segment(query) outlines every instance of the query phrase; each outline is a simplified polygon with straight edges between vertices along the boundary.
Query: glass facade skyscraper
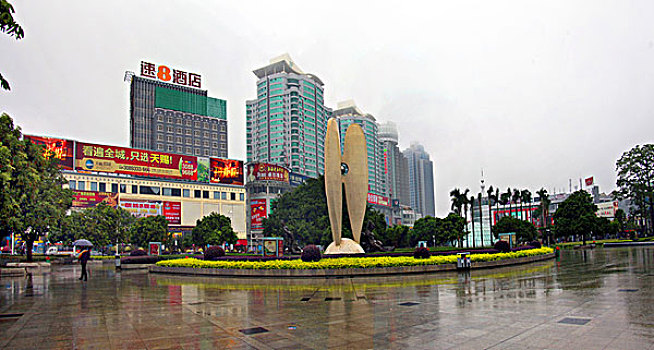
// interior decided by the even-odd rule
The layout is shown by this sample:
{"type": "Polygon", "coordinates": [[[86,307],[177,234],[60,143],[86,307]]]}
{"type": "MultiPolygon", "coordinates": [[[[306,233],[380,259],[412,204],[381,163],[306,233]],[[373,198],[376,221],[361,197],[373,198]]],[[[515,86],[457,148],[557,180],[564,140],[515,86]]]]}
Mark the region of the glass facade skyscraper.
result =
{"type": "Polygon", "coordinates": [[[415,143],[402,152],[407,159],[408,165],[410,196],[410,204],[413,209],[422,216],[435,216],[434,187],[433,164],[422,145],[415,143]]]}
{"type": "Polygon", "coordinates": [[[390,122],[380,123],[378,133],[383,159],[383,176],[386,193],[384,195],[390,198],[399,200],[399,203],[406,206],[410,206],[409,186],[408,163],[406,158],[399,149],[398,144],[398,132],[396,123],[390,122]]]}
{"type": "Polygon", "coordinates": [[[324,104],[324,91],[323,82],[315,75],[304,73],[286,54],[271,60],[269,65],[253,71],[257,78],[257,99],[246,101],[247,162],[264,162],[289,167],[292,172],[311,177],[316,177],[324,172],[324,144],[327,120],[332,112],[324,104]]]}

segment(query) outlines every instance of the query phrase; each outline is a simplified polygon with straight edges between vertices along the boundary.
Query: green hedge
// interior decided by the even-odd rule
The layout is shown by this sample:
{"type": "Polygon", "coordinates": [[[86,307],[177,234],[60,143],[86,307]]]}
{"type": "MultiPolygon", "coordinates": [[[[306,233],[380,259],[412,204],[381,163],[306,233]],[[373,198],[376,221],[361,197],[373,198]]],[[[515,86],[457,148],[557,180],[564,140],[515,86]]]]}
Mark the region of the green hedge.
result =
{"type": "MultiPolygon", "coordinates": [[[[156,266],[174,267],[212,268],[233,269],[331,269],[354,268],[364,268],[431,265],[454,264],[457,258],[454,254],[447,256],[432,256],[428,259],[415,259],[411,257],[364,257],[323,259],[317,262],[304,262],[299,259],[291,260],[251,261],[206,261],[191,258],[161,261],[157,262],[156,266]]],[[[539,249],[532,249],[507,253],[485,254],[471,254],[471,262],[479,262],[492,261],[548,254],[554,251],[550,248],[544,247],[539,249]]]]}

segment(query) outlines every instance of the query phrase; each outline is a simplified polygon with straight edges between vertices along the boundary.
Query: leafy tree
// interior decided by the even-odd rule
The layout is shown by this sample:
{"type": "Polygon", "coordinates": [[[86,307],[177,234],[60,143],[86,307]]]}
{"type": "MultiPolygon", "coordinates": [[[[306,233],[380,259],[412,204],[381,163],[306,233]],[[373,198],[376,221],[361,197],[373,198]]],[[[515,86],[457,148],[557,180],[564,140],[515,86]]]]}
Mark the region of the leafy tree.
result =
{"type": "Polygon", "coordinates": [[[548,232],[550,220],[549,219],[549,206],[551,202],[548,195],[547,190],[542,187],[537,193],[540,199],[540,207],[541,225],[543,228],[542,236],[545,237],[546,244],[549,244],[550,238],[547,233],[548,232]]]}
{"type": "Polygon", "coordinates": [[[25,242],[28,262],[32,260],[32,249],[34,241],[48,232],[50,227],[54,227],[72,204],[72,191],[61,188],[65,181],[58,166],[58,160],[49,154],[43,155],[44,149],[29,141],[21,140],[21,132],[19,127],[15,127],[11,118],[5,113],[0,118],[0,228],[0,232],[21,234],[22,238],[25,242]]]}
{"type": "Polygon", "coordinates": [[[536,238],[537,232],[535,226],[529,222],[512,217],[502,217],[492,229],[495,238],[499,238],[499,233],[516,233],[516,240],[519,242],[528,242],[533,240],[536,238]]]}
{"type": "Polygon", "coordinates": [[[526,219],[526,215],[523,211],[523,203],[530,203],[532,199],[532,193],[527,189],[525,189],[520,191],[520,207],[521,217],[524,221],[526,219]]]}
{"type": "Polygon", "coordinates": [[[573,193],[563,202],[559,206],[554,214],[555,226],[555,232],[558,237],[569,237],[580,234],[583,238],[583,244],[586,245],[587,233],[592,232],[596,225],[596,215],[597,207],[593,202],[591,195],[587,191],[580,190],[573,193]]]}
{"type": "Polygon", "coordinates": [[[447,236],[448,236],[447,240],[451,243],[458,241],[461,241],[465,234],[465,230],[466,220],[462,217],[454,213],[450,213],[444,220],[444,225],[443,227],[444,231],[448,233],[447,236]]]}
{"type": "MultiPolygon", "coordinates": [[[[324,177],[320,175],[319,179],[310,179],[292,191],[283,194],[271,206],[271,214],[263,222],[265,236],[274,237],[282,236],[284,224],[293,234],[295,239],[300,246],[311,244],[318,244],[326,246],[332,242],[332,238],[327,206],[324,184],[324,177]]],[[[371,219],[375,225],[374,233],[378,238],[383,237],[386,226],[383,216],[368,206],[365,213],[363,230],[371,219]]],[[[347,203],[344,195],[343,206],[342,236],[352,238],[349,217],[347,211],[347,203]]]]}
{"type": "Polygon", "coordinates": [[[378,238],[386,245],[392,246],[396,248],[403,247],[410,247],[409,238],[410,240],[411,229],[407,226],[401,225],[397,225],[392,227],[387,228],[383,236],[378,238]]]}
{"type": "Polygon", "coordinates": [[[87,232],[92,239],[89,239],[99,246],[105,246],[111,244],[116,244],[127,241],[130,229],[132,225],[136,220],[129,212],[118,206],[114,207],[101,203],[95,207],[91,208],[85,210],[86,217],[90,222],[87,232]]]}
{"type": "Polygon", "coordinates": [[[76,240],[84,237],[84,233],[88,231],[87,226],[88,220],[84,212],[85,211],[73,211],[69,215],[65,215],[58,220],[58,224],[52,227],[48,235],[48,241],[52,243],[61,242],[67,245],[71,245],[76,240]]]}
{"type": "Polygon", "coordinates": [[[229,217],[219,214],[214,212],[196,222],[196,226],[192,231],[193,242],[197,245],[201,246],[212,245],[219,245],[224,243],[235,244],[237,243],[237,237],[231,225],[231,221],[229,217]]]}
{"type": "MultiPolygon", "coordinates": [[[[24,32],[21,26],[17,23],[13,17],[14,9],[12,5],[8,1],[4,0],[0,0],[0,31],[18,40],[22,39],[24,36],[24,32]]],[[[0,86],[5,90],[10,90],[10,86],[7,80],[0,73],[0,86]]]]}
{"type": "Polygon", "coordinates": [[[131,226],[129,242],[136,245],[139,247],[146,247],[151,242],[162,242],[167,245],[171,241],[171,237],[168,231],[168,222],[163,215],[159,215],[155,216],[150,216],[138,218],[135,221],[131,226]]]}
{"type": "Polygon", "coordinates": [[[618,226],[618,233],[623,233],[625,229],[626,217],[625,211],[621,209],[617,209],[615,213],[615,218],[614,222],[617,222],[618,226]]]}
{"type": "MultiPolygon", "coordinates": [[[[618,188],[615,194],[618,199],[630,198],[638,207],[641,218],[649,216],[650,222],[654,222],[654,144],[647,144],[642,146],[638,145],[628,151],[623,153],[620,159],[616,161],[617,183],[618,188]]],[[[641,219],[641,228],[646,225],[641,219]]]]}
{"type": "Polygon", "coordinates": [[[424,241],[431,242],[435,240],[435,244],[438,246],[444,245],[446,243],[452,243],[461,240],[465,235],[464,229],[465,225],[465,219],[456,213],[451,213],[445,218],[439,218],[428,216],[415,221],[410,241],[411,246],[415,246],[420,241],[424,241]]]}

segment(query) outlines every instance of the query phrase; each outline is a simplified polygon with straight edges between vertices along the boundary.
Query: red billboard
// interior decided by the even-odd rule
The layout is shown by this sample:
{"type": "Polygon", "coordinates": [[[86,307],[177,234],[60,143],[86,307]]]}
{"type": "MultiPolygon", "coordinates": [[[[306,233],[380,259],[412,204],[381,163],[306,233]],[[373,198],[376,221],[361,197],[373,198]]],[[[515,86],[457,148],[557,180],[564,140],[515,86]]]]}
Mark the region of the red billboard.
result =
{"type": "Polygon", "coordinates": [[[166,218],[169,224],[173,224],[177,225],[181,224],[181,202],[173,202],[163,201],[163,211],[162,213],[166,218]]]}
{"type": "Polygon", "coordinates": [[[216,183],[227,184],[242,185],[244,184],[243,171],[243,162],[238,160],[234,160],[215,158],[210,158],[210,183],[216,183]]]}
{"type": "Polygon", "coordinates": [[[72,208],[87,208],[94,207],[101,203],[104,203],[110,206],[114,207],[118,204],[119,198],[119,194],[117,193],[106,192],[86,191],[73,191],[73,197],[72,208]]]}
{"type": "Polygon", "coordinates": [[[267,210],[266,199],[251,199],[251,229],[263,229],[263,219],[267,217],[267,210]]]}
{"type": "Polygon", "coordinates": [[[116,173],[135,175],[153,176],[165,178],[192,180],[197,180],[198,165],[196,157],[183,155],[163,153],[154,151],[135,149],[113,146],[100,145],[76,142],[75,166],[77,170],[116,173]]]}
{"type": "Polygon", "coordinates": [[[384,196],[379,195],[372,193],[368,193],[368,203],[383,206],[390,206],[389,198],[384,196]]]}
{"type": "Polygon", "coordinates": [[[69,140],[29,135],[24,135],[24,139],[36,144],[44,147],[44,156],[50,155],[53,156],[59,160],[59,164],[62,169],[71,170],[73,169],[73,154],[74,142],[69,140]]]}
{"type": "Polygon", "coordinates": [[[253,181],[276,181],[289,183],[289,170],[281,166],[264,163],[254,163],[249,165],[248,166],[248,182],[253,181]]]}

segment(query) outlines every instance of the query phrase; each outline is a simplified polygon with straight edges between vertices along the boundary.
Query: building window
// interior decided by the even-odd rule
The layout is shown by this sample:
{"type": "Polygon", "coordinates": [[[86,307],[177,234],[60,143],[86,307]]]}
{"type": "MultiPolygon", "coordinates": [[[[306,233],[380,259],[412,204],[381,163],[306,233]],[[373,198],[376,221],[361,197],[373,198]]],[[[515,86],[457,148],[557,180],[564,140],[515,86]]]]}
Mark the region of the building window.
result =
{"type": "Polygon", "coordinates": [[[221,134],[220,136],[220,140],[223,141],[227,140],[226,139],[226,135],[225,134],[221,134]]]}
{"type": "Polygon", "coordinates": [[[85,182],[83,181],[79,181],[78,180],[76,189],[79,190],[86,190],[85,186],[85,182]]]}
{"type": "Polygon", "coordinates": [[[168,145],[167,148],[168,152],[172,152],[174,147],[172,146],[174,145],[168,145]]]}
{"type": "Polygon", "coordinates": [[[236,193],[231,193],[231,200],[234,201],[236,200],[236,193]]]}
{"type": "Polygon", "coordinates": [[[201,198],[202,193],[201,192],[203,191],[199,190],[194,190],[194,198],[201,198]]]}
{"type": "Polygon", "coordinates": [[[220,192],[218,191],[214,191],[213,194],[213,199],[217,199],[216,200],[220,199],[220,192]]]}
{"type": "Polygon", "coordinates": [[[209,150],[208,149],[204,149],[204,156],[209,156],[209,150]]]}
{"type": "Polygon", "coordinates": [[[132,185],[131,188],[131,193],[136,194],[138,193],[138,186],[136,185],[132,185]]]}
{"type": "Polygon", "coordinates": [[[192,150],[191,147],[186,147],[185,149],[185,153],[187,154],[191,154],[192,150]]]}
{"type": "Polygon", "coordinates": [[[165,196],[169,196],[180,197],[181,195],[181,189],[175,188],[168,188],[164,187],[162,190],[162,194],[165,196]]]}
{"type": "Polygon", "coordinates": [[[210,135],[208,131],[207,133],[205,130],[204,134],[204,138],[209,138],[210,136],[208,135],[210,135]]]}
{"type": "Polygon", "coordinates": [[[176,118],[176,124],[181,125],[182,123],[182,122],[181,118],[177,117],[179,118],[176,118]]]}
{"type": "Polygon", "coordinates": [[[220,131],[226,131],[226,126],[223,124],[221,124],[220,131]]]}
{"type": "Polygon", "coordinates": [[[195,121],[194,126],[196,128],[200,128],[200,123],[199,121],[195,121]]]}
{"type": "Polygon", "coordinates": [[[157,134],[157,141],[163,141],[164,139],[164,138],[163,134],[157,134]]]}
{"type": "Polygon", "coordinates": [[[212,124],[212,130],[217,130],[217,124],[212,124]]]}
{"type": "Polygon", "coordinates": [[[106,192],[106,183],[99,183],[98,187],[98,191],[101,192],[106,192]]]}
{"type": "Polygon", "coordinates": [[[164,119],[162,115],[160,114],[158,114],[157,117],[157,121],[162,122],[163,122],[164,119]]]}
{"type": "Polygon", "coordinates": [[[222,200],[226,200],[227,198],[227,192],[221,192],[221,198],[222,200]]]}
{"type": "Polygon", "coordinates": [[[244,201],[244,193],[240,193],[239,195],[239,199],[240,201],[244,201]]]}
{"type": "Polygon", "coordinates": [[[167,128],[167,132],[169,133],[173,133],[173,128],[172,126],[168,126],[167,128]]]}
{"type": "Polygon", "coordinates": [[[204,147],[209,147],[209,141],[205,140],[203,143],[204,147]]]}
{"type": "Polygon", "coordinates": [[[157,131],[163,131],[164,129],[163,125],[162,124],[158,124],[157,127],[157,131]]]}
{"type": "Polygon", "coordinates": [[[97,182],[90,182],[90,190],[93,191],[98,191],[97,184],[97,182]]]}
{"type": "Polygon", "coordinates": [[[173,137],[172,135],[168,135],[167,138],[167,142],[173,142],[173,137]]]}
{"type": "Polygon", "coordinates": [[[190,197],[190,190],[188,189],[183,189],[183,197],[188,197],[186,198],[190,197]]]}
{"type": "Polygon", "coordinates": [[[186,126],[190,126],[189,127],[192,125],[191,120],[186,120],[186,126]]]}
{"type": "Polygon", "coordinates": [[[124,184],[120,184],[120,193],[126,193],[126,185],[124,184]]]}
{"type": "Polygon", "coordinates": [[[170,123],[174,122],[173,121],[171,116],[168,116],[167,118],[167,122],[170,123]]]}
{"type": "Polygon", "coordinates": [[[204,129],[208,129],[209,128],[209,124],[206,122],[204,122],[203,125],[204,129]]]}
{"type": "Polygon", "coordinates": [[[209,191],[205,191],[207,190],[203,191],[202,192],[202,197],[205,199],[209,199],[209,191]]]}
{"type": "Polygon", "coordinates": [[[201,155],[200,149],[199,148],[195,148],[194,153],[194,155],[199,155],[197,156],[201,155]]]}
{"type": "Polygon", "coordinates": [[[159,143],[157,145],[157,150],[162,151],[164,150],[164,148],[163,144],[159,143]]]}
{"type": "Polygon", "coordinates": [[[201,132],[199,131],[195,131],[195,137],[201,137],[201,132]]]}
{"type": "Polygon", "coordinates": [[[177,153],[182,153],[182,146],[177,146],[177,153]]]}
{"type": "Polygon", "coordinates": [[[175,129],[177,135],[178,134],[182,134],[182,129],[178,127],[178,128],[175,129]]]}
{"type": "Polygon", "coordinates": [[[140,194],[151,195],[159,195],[161,191],[161,189],[160,187],[150,186],[146,186],[142,185],[141,187],[140,185],[140,194]]]}
{"type": "Polygon", "coordinates": [[[111,186],[111,192],[113,193],[117,193],[118,191],[118,184],[114,183],[112,183],[111,186]]]}
{"type": "MultiPolygon", "coordinates": [[[[186,144],[188,145],[192,145],[192,140],[191,138],[187,138],[186,140],[186,144]]],[[[188,152],[190,152],[189,150],[188,152]]]]}
{"type": "Polygon", "coordinates": [[[180,136],[176,136],[176,143],[182,143],[182,138],[180,136]]]}
{"type": "Polygon", "coordinates": [[[192,136],[192,130],[190,129],[186,129],[185,132],[185,134],[190,136],[191,134],[192,136]]]}

